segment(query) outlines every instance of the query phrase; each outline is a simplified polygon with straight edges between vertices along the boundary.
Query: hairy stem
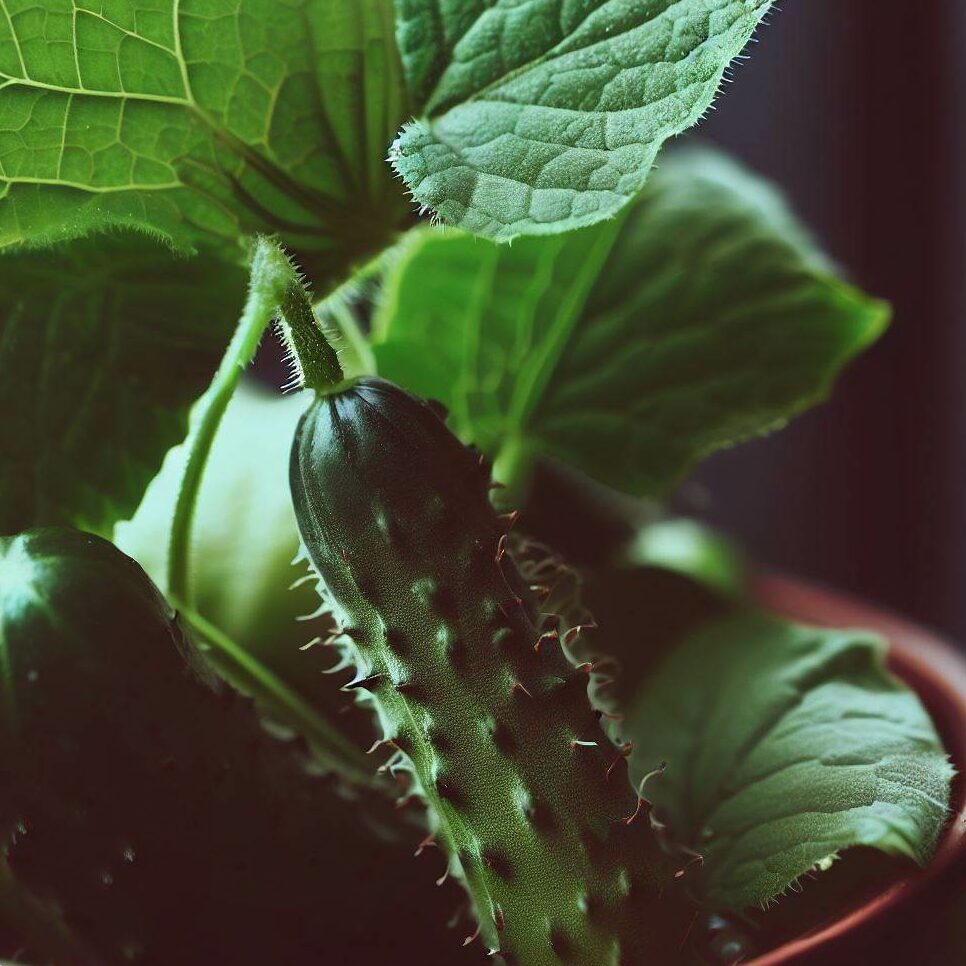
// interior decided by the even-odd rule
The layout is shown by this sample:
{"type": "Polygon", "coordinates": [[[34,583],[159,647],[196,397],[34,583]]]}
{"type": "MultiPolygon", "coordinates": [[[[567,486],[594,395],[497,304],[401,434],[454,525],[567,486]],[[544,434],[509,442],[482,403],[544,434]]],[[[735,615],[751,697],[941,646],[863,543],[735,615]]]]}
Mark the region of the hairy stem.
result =
{"type": "Polygon", "coordinates": [[[190,544],[196,506],[205,469],[218,428],[243,372],[251,362],[258,345],[277,309],[276,286],[266,275],[276,270],[274,262],[266,257],[266,249],[275,245],[259,237],[253,257],[248,298],[234,335],[209,387],[195,408],[187,446],[187,458],[172,522],[167,571],[168,589],[172,596],[185,603],[191,603],[190,568],[190,544]]]}
{"type": "Polygon", "coordinates": [[[345,376],[337,355],[323,332],[316,315],[311,299],[300,278],[293,274],[278,294],[280,332],[297,367],[297,381],[301,387],[323,392],[328,391],[342,384],[345,376]]]}
{"type": "Polygon", "coordinates": [[[218,428],[245,368],[250,364],[265,330],[276,317],[280,318],[286,340],[297,353],[304,385],[317,388],[342,382],[343,374],[337,358],[318,325],[308,295],[298,274],[282,249],[272,240],[260,236],[256,241],[252,259],[248,298],[234,336],[208,389],[195,408],[192,427],[187,444],[187,459],[172,522],[167,572],[168,590],[174,598],[186,605],[193,603],[190,576],[191,535],[196,507],[204,472],[218,428]]]}

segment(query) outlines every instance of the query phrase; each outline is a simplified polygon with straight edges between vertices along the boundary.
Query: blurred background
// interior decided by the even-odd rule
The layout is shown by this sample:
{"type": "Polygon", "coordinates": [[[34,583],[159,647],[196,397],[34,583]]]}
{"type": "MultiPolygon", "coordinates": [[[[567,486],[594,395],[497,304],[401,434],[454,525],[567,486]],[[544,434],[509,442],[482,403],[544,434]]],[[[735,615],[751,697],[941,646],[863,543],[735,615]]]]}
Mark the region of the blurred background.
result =
{"type": "Polygon", "coordinates": [[[752,556],[775,567],[850,591],[966,640],[966,4],[958,0],[928,0],[908,8],[875,0],[786,4],[778,11],[700,133],[779,183],[827,248],[860,286],[894,304],[894,322],[884,339],[846,372],[829,403],[794,422],[782,433],[713,457],[680,496],[679,504],[738,535],[752,556]]]}

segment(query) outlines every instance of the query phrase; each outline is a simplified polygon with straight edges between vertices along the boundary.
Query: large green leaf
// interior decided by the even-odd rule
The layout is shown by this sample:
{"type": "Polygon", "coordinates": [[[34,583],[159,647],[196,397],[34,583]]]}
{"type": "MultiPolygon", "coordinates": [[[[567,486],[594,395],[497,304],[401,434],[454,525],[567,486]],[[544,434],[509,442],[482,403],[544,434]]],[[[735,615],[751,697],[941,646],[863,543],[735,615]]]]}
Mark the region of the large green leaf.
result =
{"type": "Polygon", "coordinates": [[[676,841],[703,855],[703,865],[689,872],[707,904],[740,910],[778,895],[813,868],[823,868],[843,849],[861,844],[926,863],[947,817],[952,769],[929,718],[915,694],[884,670],[885,642],[862,631],[833,631],[793,625],[759,615],[746,614],[708,625],[684,642],[626,708],[625,736],[636,743],[631,765],[637,780],[666,760],[666,772],[647,781],[644,790],[676,841]]]}
{"type": "Polygon", "coordinates": [[[641,189],[662,142],[695,124],[710,106],[730,61],[738,55],[771,5],[768,0],[396,0],[401,55],[418,115],[393,145],[391,159],[419,202],[435,211],[444,222],[500,239],[570,230],[610,217],[641,189]]]}
{"type": "Polygon", "coordinates": [[[839,369],[882,332],[888,309],[841,282],[815,250],[774,189],[718,154],[695,150],[670,154],[635,204],[621,217],[567,236],[519,240],[510,248],[458,233],[416,233],[390,272],[374,325],[379,371],[415,391],[446,403],[458,432],[501,460],[496,470],[511,475],[540,453],[565,460],[605,483],[639,494],[661,495],[709,452],[772,429],[826,396],[839,369]]]}
{"type": "Polygon", "coordinates": [[[212,260],[178,258],[142,235],[119,235],[78,241],[46,251],[14,253],[0,258],[0,438],[0,533],[13,533],[37,525],[69,523],[106,534],[116,520],[132,513],[168,449],[185,436],[189,407],[207,385],[240,311],[246,279],[242,268],[212,260]]]}
{"type": "Polygon", "coordinates": [[[379,248],[407,209],[384,161],[387,147],[406,114],[405,90],[393,37],[393,0],[5,0],[0,23],[0,245],[50,242],[108,225],[134,226],[157,234],[186,249],[212,244],[238,250],[240,235],[276,230],[318,279],[335,277],[355,258],[379,248]]]}

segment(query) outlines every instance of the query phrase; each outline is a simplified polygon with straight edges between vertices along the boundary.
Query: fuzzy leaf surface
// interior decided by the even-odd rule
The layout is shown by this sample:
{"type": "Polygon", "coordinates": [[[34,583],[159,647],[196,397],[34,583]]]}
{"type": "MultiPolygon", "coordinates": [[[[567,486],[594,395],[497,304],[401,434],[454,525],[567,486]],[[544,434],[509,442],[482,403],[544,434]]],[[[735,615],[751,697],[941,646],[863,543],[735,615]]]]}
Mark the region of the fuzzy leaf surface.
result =
{"type": "Polygon", "coordinates": [[[79,240],[47,250],[10,253],[0,257],[0,408],[6,415],[0,428],[0,533],[14,533],[38,525],[68,524],[107,535],[115,521],[132,514],[169,448],[185,437],[189,407],[207,386],[238,316],[245,288],[244,270],[212,259],[179,258],[143,235],[124,235],[79,240]]]}
{"type": "Polygon", "coordinates": [[[392,0],[6,0],[0,13],[0,246],[61,240],[109,225],[140,228],[186,250],[214,246],[244,258],[240,237],[257,231],[277,233],[319,280],[339,275],[351,260],[378,248],[407,208],[385,165],[386,149],[406,114],[405,91],[394,40],[392,0]]]}
{"type": "Polygon", "coordinates": [[[703,867],[689,872],[708,905],[741,910],[781,894],[800,877],[849,846],[868,846],[926,864],[947,818],[952,770],[932,723],[916,695],[884,669],[885,641],[864,631],[811,629],[755,614],[743,614],[700,629],[680,645],[626,709],[625,736],[636,743],[631,772],[639,779],[666,760],[666,773],[648,780],[645,792],[677,841],[704,855],[703,867]]]}
{"type": "Polygon", "coordinates": [[[396,0],[399,46],[417,117],[404,127],[389,156],[419,203],[433,210],[447,224],[499,239],[572,230],[612,216],[640,190],[663,142],[694,125],[709,108],[730,62],[739,54],[770,7],[767,0],[396,0]]]}
{"type": "Polygon", "coordinates": [[[513,468],[544,454],[567,462],[605,483],[639,495],[662,496],[706,454],[778,427],[794,415],[825,398],[842,367],[883,332],[889,309],[839,280],[771,186],[715,152],[690,150],[669,154],[636,202],[617,218],[570,235],[525,239],[506,247],[458,232],[414,234],[389,273],[375,321],[374,343],[381,374],[448,406],[455,431],[513,468]]]}

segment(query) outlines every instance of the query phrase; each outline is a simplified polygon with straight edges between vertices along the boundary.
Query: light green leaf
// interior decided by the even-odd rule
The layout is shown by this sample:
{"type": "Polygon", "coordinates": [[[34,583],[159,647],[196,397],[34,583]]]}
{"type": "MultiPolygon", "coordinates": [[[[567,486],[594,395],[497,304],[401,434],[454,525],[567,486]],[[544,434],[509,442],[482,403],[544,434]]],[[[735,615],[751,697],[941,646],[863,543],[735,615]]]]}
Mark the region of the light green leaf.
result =
{"type": "MultiPolygon", "coordinates": [[[[192,597],[205,625],[194,627],[213,665],[238,688],[258,698],[274,718],[304,734],[320,759],[352,781],[371,783],[374,769],[360,750],[373,741],[368,714],[342,713],[348,703],[337,681],[323,673],[337,660],[327,647],[300,648],[331,630],[328,615],[304,620],[320,606],[314,583],[299,582],[308,568],[292,565],[301,545],[288,485],[288,459],[296,424],[307,406],[304,394],[282,397],[243,381],[228,406],[208,460],[199,495],[192,544],[192,597]]],[[[185,459],[184,446],[171,451],[132,520],[118,525],[113,538],[118,547],[135,558],[165,593],[171,518],[183,475],[185,459]]]]}
{"type": "Polygon", "coordinates": [[[184,249],[216,245],[244,258],[240,235],[277,231],[316,279],[338,277],[353,260],[378,250],[406,213],[384,160],[387,147],[408,111],[394,38],[391,0],[4,0],[0,26],[0,245],[51,242],[113,224],[144,229],[184,249]]]}
{"type": "Polygon", "coordinates": [[[736,546],[723,534],[693,519],[668,517],[641,527],[627,549],[620,563],[625,567],[636,568],[659,567],[682,575],[726,596],[733,596],[741,591],[745,577],[744,562],[736,546]]]}
{"type": "MultiPolygon", "coordinates": [[[[192,543],[192,597],[198,610],[236,641],[248,647],[299,647],[311,638],[307,628],[296,625],[295,618],[318,608],[318,595],[312,586],[288,592],[289,585],[303,573],[292,566],[300,544],[288,486],[288,457],[297,422],[307,405],[303,394],[280,396],[244,380],[229,404],[216,436],[200,489],[192,543]]],[[[184,469],[184,446],[171,450],[131,520],[117,524],[113,539],[119,548],[136,558],[165,594],[170,521],[184,469]]]]}
{"type": "Polygon", "coordinates": [[[211,260],[177,258],[145,236],[125,234],[78,241],[46,251],[21,252],[0,257],[0,409],[6,414],[0,427],[0,533],[14,533],[32,526],[67,523],[99,533],[108,533],[116,520],[132,513],[168,449],[185,437],[189,408],[208,383],[239,313],[245,287],[245,272],[234,265],[211,260]]]}
{"type": "Polygon", "coordinates": [[[926,864],[947,817],[952,770],[932,723],[915,694],[885,671],[885,642],[866,632],[826,630],[793,625],[759,615],[746,614],[706,626],[684,641],[626,709],[625,736],[636,743],[630,767],[638,780],[665,760],[666,772],[647,781],[644,791],[676,841],[704,855],[703,866],[689,873],[708,905],[740,910],[779,895],[810,869],[825,867],[840,850],[861,844],[926,864]]]}
{"type": "Polygon", "coordinates": [[[389,157],[420,203],[434,210],[445,223],[499,239],[572,230],[610,217],[641,189],[661,144],[695,124],[709,108],[730,62],[738,55],[771,5],[770,0],[421,0],[396,0],[399,46],[418,118],[404,128],[389,157]]]}
{"type": "Polygon", "coordinates": [[[497,458],[496,470],[503,482],[513,482],[539,454],[566,461],[606,484],[642,495],[661,496],[708,453],[776,427],[826,396],[839,370],[883,331],[889,310],[837,279],[773,189],[718,154],[695,150],[669,154],[636,203],[616,219],[567,236],[519,240],[510,248],[458,233],[415,233],[389,272],[373,330],[380,373],[450,407],[454,429],[497,458]]]}

